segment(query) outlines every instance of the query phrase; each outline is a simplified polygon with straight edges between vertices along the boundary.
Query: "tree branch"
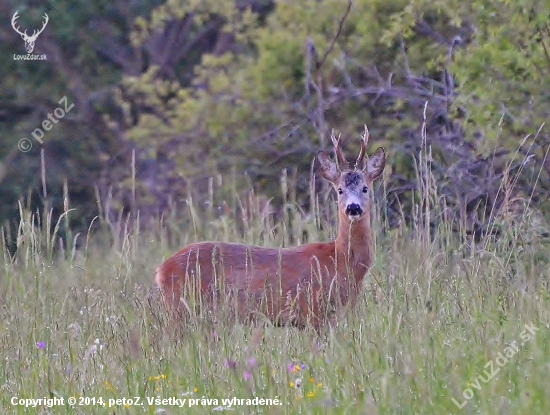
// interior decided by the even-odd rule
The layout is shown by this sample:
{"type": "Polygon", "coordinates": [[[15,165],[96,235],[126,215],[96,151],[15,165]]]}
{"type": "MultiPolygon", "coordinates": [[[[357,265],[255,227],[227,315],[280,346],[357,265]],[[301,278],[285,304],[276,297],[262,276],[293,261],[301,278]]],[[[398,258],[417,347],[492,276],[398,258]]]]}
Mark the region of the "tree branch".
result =
{"type": "Polygon", "coordinates": [[[340,35],[345,21],[350,12],[353,1],[352,0],[348,0],[347,8],[345,12],[340,21],[338,29],[329,46],[322,57],[320,61],[317,62],[316,67],[317,70],[321,68],[328,56],[332,51],[334,47],[336,41],[340,35]]]}

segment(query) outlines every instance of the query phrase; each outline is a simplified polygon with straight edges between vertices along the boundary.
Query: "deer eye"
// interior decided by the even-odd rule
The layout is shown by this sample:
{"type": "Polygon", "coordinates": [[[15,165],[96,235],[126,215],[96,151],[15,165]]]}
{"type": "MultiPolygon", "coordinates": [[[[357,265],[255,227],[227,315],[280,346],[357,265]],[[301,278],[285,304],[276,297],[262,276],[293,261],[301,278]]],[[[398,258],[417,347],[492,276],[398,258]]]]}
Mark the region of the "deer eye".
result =
{"type": "Polygon", "coordinates": [[[338,194],[341,195],[343,194],[343,190],[340,188],[338,188],[338,194]]]}
{"type": "Polygon", "coordinates": [[[365,186],[363,188],[363,193],[367,193],[368,192],[368,188],[369,187],[365,186]]]}

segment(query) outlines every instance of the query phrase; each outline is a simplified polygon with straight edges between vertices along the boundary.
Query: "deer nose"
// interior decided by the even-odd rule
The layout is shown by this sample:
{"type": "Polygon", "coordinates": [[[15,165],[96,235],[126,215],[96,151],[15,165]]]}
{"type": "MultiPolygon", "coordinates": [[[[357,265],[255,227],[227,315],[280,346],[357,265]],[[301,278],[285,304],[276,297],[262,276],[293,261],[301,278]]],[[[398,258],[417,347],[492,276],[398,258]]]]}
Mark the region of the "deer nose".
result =
{"type": "Polygon", "coordinates": [[[355,203],[351,203],[353,204],[349,204],[346,209],[346,214],[350,216],[360,216],[363,212],[362,208],[357,204],[355,203]]]}

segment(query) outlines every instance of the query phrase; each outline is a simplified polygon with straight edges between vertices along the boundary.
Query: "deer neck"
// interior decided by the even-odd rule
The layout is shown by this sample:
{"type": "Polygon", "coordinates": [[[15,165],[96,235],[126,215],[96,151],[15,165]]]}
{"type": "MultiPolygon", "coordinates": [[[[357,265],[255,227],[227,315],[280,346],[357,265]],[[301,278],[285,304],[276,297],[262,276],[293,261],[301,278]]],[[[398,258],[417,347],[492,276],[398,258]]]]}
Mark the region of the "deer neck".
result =
{"type": "Polygon", "coordinates": [[[368,211],[358,220],[352,222],[345,214],[339,214],[339,226],[338,233],[335,244],[338,266],[345,266],[345,275],[353,275],[357,282],[361,281],[372,262],[372,241],[370,219],[370,215],[368,211]]]}

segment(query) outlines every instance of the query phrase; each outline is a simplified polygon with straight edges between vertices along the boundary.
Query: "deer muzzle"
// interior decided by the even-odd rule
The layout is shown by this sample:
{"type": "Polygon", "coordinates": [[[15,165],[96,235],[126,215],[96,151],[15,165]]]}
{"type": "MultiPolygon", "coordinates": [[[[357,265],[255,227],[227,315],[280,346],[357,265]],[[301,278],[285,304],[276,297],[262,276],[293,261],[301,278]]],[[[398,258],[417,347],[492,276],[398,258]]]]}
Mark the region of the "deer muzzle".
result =
{"type": "Polygon", "coordinates": [[[363,214],[363,210],[360,205],[359,205],[355,203],[350,203],[346,208],[346,215],[351,218],[357,218],[363,214]]]}

